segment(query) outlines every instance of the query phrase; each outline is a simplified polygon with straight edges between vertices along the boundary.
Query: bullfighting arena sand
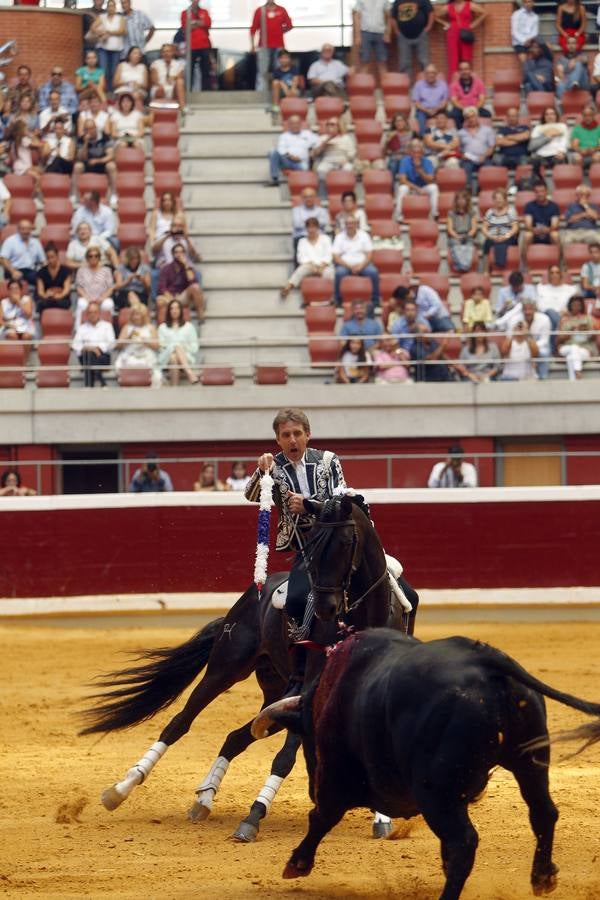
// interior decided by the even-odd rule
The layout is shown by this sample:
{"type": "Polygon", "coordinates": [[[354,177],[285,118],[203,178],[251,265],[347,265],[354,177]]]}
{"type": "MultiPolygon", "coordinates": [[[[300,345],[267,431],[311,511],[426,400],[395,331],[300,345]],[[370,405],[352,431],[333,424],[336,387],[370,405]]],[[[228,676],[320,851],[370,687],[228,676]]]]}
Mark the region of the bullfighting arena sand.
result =
{"type": "MultiPolygon", "coordinates": [[[[199,620],[166,618],[160,619],[54,621],[43,623],[8,622],[0,626],[2,667],[1,742],[0,769],[2,778],[0,891],[11,897],[205,898],[212,900],[289,897],[298,900],[381,898],[436,900],[443,884],[437,842],[421,820],[416,820],[408,836],[395,842],[374,842],[370,837],[370,820],[367,811],[352,812],[322,844],[313,875],[298,882],[279,878],[288,854],[303,833],[309,804],[303,763],[299,765],[282,789],[257,843],[243,847],[228,839],[261,787],[281,736],[256,745],[230,767],[210,819],[202,825],[188,824],[185,815],[197,783],[203,778],[227,731],[247,721],[258,708],[259,695],[253,679],[232,689],[201,715],[188,735],[169,751],[149,778],[116,812],[109,813],[98,803],[101,790],[120,778],[153,742],[172,713],[168,711],[128,732],[100,739],[77,737],[76,711],[84,704],[85,686],[97,673],[124,665],[123,651],[183,642],[196,628],[199,620]]],[[[440,621],[423,614],[417,628],[423,640],[458,633],[487,640],[515,656],[528,670],[562,690],[600,701],[600,624],[597,613],[580,613],[578,622],[544,621],[544,611],[534,614],[540,623],[510,621],[492,610],[483,622],[463,616],[458,621],[449,610],[440,621]]],[[[561,763],[562,745],[555,749],[551,776],[552,794],[560,810],[554,857],[560,869],[556,900],[598,900],[600,896],[600,747],[561,763]]],[[[529,876],[533,845],[524,804],[510,775],[497,770],[483,799],[471,811],[481,839],[475,867],[463,895],[466,900],[513,900],[530,897],[529,876]]],[[[581,723],[586,717],[549,702],[551,731],[581,723]]]]}

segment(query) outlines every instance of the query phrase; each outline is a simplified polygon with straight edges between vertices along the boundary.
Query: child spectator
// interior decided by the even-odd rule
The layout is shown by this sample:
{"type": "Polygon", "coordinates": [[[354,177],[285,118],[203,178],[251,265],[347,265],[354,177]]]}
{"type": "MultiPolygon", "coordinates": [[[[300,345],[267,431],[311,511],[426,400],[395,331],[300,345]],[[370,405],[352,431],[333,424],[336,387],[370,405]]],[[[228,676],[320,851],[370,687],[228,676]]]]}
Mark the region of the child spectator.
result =
{"type": "Polygon", "coordinates": [[[243,491],[250,480],[245,463],[241,461],[237,461],[232,464],[231,474],[226,479],[225,483],[228,490],[243,491]]]}
{"type": "Polygon", "coordinates": [[[373,373],[375,382],[381,384],[410,382],[409,371],[404,363],[409,361],[410,357],[406,350],[400,348],[397,340],[393,335],[383,334],[373,349],[369,351],[373,366],[373,373]]]}
{"type": "Polygon", "coordinates": [[[282,99],[286,97],[295,97],[300,95],[300,76],[297,67],[292,64],[292,59],[290,55],[287,51],[283,50],[279,55],[277,67],[274,70],[272,76],[271,91],[273,111],[277,112],[282,99]]]}
{"type": "Polygon", "coordinates": [[[462,321],[466,331],[473,331],[476,323],[485,325],[490,324],[493,320],[493,316],[490,301],[486,296],[482,286],[474,286],[472,296],[465,301],[463,312],[462,321]]]}
{"type": "Polygon", "coordinates": [[[339,357],[339,362],[336,368],[335,375],[335,379],[337,383],[364,383],[368,382],[370,377],[369,364],[365,347],[365,341],[355,337],[347,340],[342,346],[339,357]]]}

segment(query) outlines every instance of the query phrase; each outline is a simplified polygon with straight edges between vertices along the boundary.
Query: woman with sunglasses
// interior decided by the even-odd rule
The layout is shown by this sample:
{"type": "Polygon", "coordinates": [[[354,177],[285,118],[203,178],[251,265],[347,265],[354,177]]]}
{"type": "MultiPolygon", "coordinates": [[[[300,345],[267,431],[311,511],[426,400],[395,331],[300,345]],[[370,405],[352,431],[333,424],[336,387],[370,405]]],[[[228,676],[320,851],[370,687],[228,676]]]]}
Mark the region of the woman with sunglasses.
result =
{"type": "Polygon", "coordinates": [[[354,161],[356,157],[356,148],[352,137],[345,132],[339,119],[330,117],[325,124],[325,133],[318,143],[311,152],[311,157],[316,161],[316,171],[320,180],[324,182],[329,171],[339,170],[352,171],[354,161]]]}
{"type": "Polygon", "coordinates": [[[89,303],[94,302],[98,304],[102,312],[114,313],[114,302],[112,296],[114,285],[113,277],[110,269],[106,266],[101,265],[101,253],[98,247],[90,247],[86,252],[84,264],[78,269],[75,281],[78,297],[77,301],[75,325],[77,329],[82,321],[83,313],[87,310],[89,303]]]}

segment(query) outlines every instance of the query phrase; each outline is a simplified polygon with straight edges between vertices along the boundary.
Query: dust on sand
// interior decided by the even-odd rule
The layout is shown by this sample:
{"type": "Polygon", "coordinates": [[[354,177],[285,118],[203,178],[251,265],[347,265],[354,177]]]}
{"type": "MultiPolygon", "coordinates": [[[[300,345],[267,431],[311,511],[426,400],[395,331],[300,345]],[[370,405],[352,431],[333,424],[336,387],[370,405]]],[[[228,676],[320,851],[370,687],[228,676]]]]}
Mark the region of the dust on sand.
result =
{"type": "MultiPolygon", "coordinates": [[[[22,897],[204,898],[210,900],[237,900],[294,897],[304,900],[395,898],[399,900],[437,900],[443,883],[437,841],[421,820],[417,820],[404,839],[375,843],[370,837],[370,816],[364,809],[352,813],[322,842],[313,874],[306,880],[285,883],[280,876],[287,857],[304,832],[309,804],[302,760],[284,785],[256,845],[236,845],[229,838],[261,788],[282,736],[255,744],[231,766],[207,823],[193,826],[186,819],[186,810],[228,731],[246,722],[259,708],[259,692],[253,679],[235,687],[202,713],[189,734],[169,750],[147,781],[116,812],[108,813],[99,803],[100,792],[121,777],[152,743],[180,704],[132,730],[102,738],[78,738],[76,712],[85,705],[85,686],[95,675],[125,665],[121,651],[182,643],[192,634],[190,627],[84,627],[9,625],[0,626],[3,684],[0,736],[1,828],[0,894],[22,897]]],[[[594,623],[526,624],[451,624],[424,625],[419,633],[423,640],[458,633],[487,640],[513,655],[533,673],[562,690],[600,701],[600,625],[594,623]]],[[[552,794],[560,810],[554,857],[561,870],[555,900],[597,900],[600,895],[600,749],[595,747],[578,757],[559,762],[566,752],[562,746],[554,752],[551,780],[552,794]]],[[[463,895],[466,900],[518,900],[530,897],[529,874],[534,843],[523,802],[512,776],[498,769],[482,799],[470,811],[481,838],[475,866],[463,895]]],[[[555,730],[580,724],[586,717],[549,701],[550,729],[555,730]]]]}

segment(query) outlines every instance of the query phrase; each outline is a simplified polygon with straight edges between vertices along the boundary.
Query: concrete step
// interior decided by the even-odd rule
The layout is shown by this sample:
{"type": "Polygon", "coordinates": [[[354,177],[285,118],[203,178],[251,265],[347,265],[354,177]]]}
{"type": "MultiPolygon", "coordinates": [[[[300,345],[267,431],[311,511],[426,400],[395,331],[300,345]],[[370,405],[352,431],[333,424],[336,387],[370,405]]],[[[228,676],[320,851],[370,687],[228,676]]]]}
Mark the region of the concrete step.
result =
{"type": "Polygon", "coordinates": [[[290,268],[289,263],[284,261],[268,262],[239,262],[233,256],[231,261],[214,263],[209,261],[202,264],[202,274],[204,287],[209,293],[212,288],[248,289],[270,289],[279,288],[287,277],[290,268]]]}
{"type": "Polygon", "coordinates": [[[180,129],[182,135],[237,132],[245,134],[280,130],[279,125],[273,125],[270,113],[266,113],[263,108],[247,107],[241,107],[233,109],[196,109],[190,114],[186,116],[184,125],[180,129]]]}
{"type": "Polygon", "coordinates": [[[240,159],[264,156],[274,147],[277,139],[278,131],[246,134],[233,132],[228,133],[186,134],[181,134],[179,142],[180,153],[184,156],[194,155],[199,158],[213,158],[220,157],[240,159]]]}
{"type": "Polygon", "coordinates": [[[189,158],[182,159],[180,170],[184,182],[190,179],[196,182],[235,182],[239,183],[250,182],[264,182],[268,177],[268,165],[266,154],[251,158],[247,158],[242,161],[225,157],[209,158],[199,158],[194,154],[189,158]]]}
{"type": "Polygon", "coordinates": [[[258,91],[242,90],[224,90],[222,91],[192,91],[188,93],[187,100],[189,109],[188,116],[207,107],[211,110],[217,108],[230,110],[239,107],[253,107],[260,110],[264,105],[264,94],[258,91]]]}
{"type": "MultiPolygon", "coordinates": [[[[200,235],[207,234],[231,234],[233,228],[241,235],[256,233],[291,233],[291,210],[287,208],[268,207],[255,209],[250,208],[236,210],[216,208],[201,209],[199,203],[190,203],[186,197],[184,203],[191,233],[200,235]]],[[[240,240],[238,246],[243,246],[243,240],[240,240]]]]}
{"type": "Polygon", "coordinates": [[[204,258],[209,261],[213,261],[217,259],[230,259],[234,250],[236,256],[248,259],[274,258],[291,260],[293,253],[293,243],[291,237],[285,234],[273,235],[245,235],[242,241],[238,236],[213,235],[204,235],[198,238],[198,245],[204,258]]]}
{"type": "Polygon", "coordinates": [[[273,364],[308,367],[309,363],[309,357],[307,347],[303,346],[289,346],[283,345],[268,347],[263,345],[259,347],[218,347],[201,349],[201,361],[205,364],[243,366],[252,366],[258,364],[273,364]]]}
{"type": "MultiPolygon", "coordinates": [[[[286,207],[290,208],[290,204],[281,202],[279,189],[258,184],[187,184],[183,186],[182,196],[184,208],[199,207],[203,209],[213,209],[230,210],[268,208],[274,209],[286,207]]],[[[236,216],[230,212],[230,218],[235,221],[236,216]]]]}
{"type": "Polygon", "coordinates": [[[282,317],[294,317],[303,314],[299,304],[299,299],[292,294],[283,302],[279,296],[279,287],[260,290],[258,289],[245,289],[233,291],[229,289],[217,288],[211,290],[208,306],[208,321],[212,321],[212,317],[237,318],[241,316],[248,318],[261,318],[273,316],[282,317]]]}
{"type": "Polygon", "coordinates": [[[220,342],[253,341],[262,344],[265,339],[271,341],[276,338],[286,339],[295,338],[306,340],[307,334],[304,319],[298,317],[294,319],[273,317],[265,325],[264,320],[246,319],[240,316],[237,320],[233,319],[207,319],[202,328],[202,342],[220,342]]]}

